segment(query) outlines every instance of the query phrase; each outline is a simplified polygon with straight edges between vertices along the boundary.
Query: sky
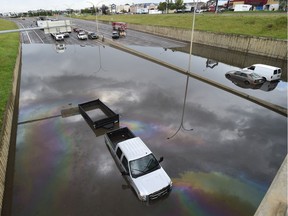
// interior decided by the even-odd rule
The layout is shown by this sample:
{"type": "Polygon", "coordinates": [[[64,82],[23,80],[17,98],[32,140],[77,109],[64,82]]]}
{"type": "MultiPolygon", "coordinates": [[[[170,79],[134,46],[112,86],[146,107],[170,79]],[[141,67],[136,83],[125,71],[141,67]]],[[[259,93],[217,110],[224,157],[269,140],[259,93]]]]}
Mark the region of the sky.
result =
{"type": "MultiPolygon", "coordinates": [[[[65,0],[61,1],[57,0],[45,0],[47,1],[41,0],[5,0],[0,0],[0,13],[15,12],[26,12],[30,10],[44,9],[45,10],[60,10],[69,8],[76,9],[80,9],[84,8],[91,7],[91,2],[95,5],[101,6],[103,4],[109,5],[110,4],[123,5],[127,3],[131,5],[134,3],[134,4],[141,3],[157,3],[166,1],[164,0],[86,0],[65,0]]],[[[192,2],[193,0],[189,1],[192,2]]]]}

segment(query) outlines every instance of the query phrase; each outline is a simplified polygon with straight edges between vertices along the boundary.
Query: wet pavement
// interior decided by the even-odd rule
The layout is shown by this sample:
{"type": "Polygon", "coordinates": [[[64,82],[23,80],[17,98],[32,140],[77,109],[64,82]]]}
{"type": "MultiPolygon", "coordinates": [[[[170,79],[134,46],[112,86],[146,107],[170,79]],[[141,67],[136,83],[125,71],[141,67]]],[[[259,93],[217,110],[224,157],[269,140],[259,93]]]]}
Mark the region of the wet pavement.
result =
{"type": "MultiPolygon", "coordinates": [[[[73,215],[112,215],[177,215],[182,216],[193,215],[198,216],[253,215],[272,181],[287,153],[287,119],[262,107],[196,80],[190,78],[184,117],[183,126],[175,136],[171,139],[181,124],[186,76],[107,46],[91,46],[68,45],[63,53],[56,52],[55,45],[23,44],[23,61],[20,95],[13,198],[12,215],[73,215]],[[128,126],[136,135],[140,136],[157,157],[164,156],[162,165],[173,181],[173,189],[169,196],[149,204],[140,203],[120,173],[104,142],[104,136],[96,136],[81,115],[64,118],[60,116],[62,108],[75,105],[99,98],[115,112],[120,114],[120,127],[128,126]]],[[[213,69],[207,66],[207,59],[193,55],[192,62],[193,72],[206,76],[215,80],[276,104],[287,107],[287,82],[280,81],[272,92],[259,89],[244,89],[235,85],[223,75],[234,67],[219,62],[213,69]]],[[[156,47],[130,46],[135,49],[143,51],[173,64],[187,67],[188,54],[156,47]]]]}

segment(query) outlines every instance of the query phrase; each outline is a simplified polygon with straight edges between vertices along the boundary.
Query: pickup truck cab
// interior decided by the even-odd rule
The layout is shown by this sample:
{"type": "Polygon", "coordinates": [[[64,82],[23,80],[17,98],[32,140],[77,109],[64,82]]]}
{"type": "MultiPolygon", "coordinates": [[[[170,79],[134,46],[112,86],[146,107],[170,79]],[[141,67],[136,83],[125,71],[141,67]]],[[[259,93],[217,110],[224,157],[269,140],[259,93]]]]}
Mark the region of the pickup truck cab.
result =
{"type": "Polygon", "coordinates": [[[158,161],[151,151],[140,138],[135,136],[128,128],[121,128],[114,131],[106,133],[104,136],[105,137],[105,141],[121,172],[123,176],[125,176],[127,180],[141,201],[149,201],[154,200],[169,193],[172,188],[172,182],[170,178],[161,166],[160,163],[163,159],[162,156],[158,161]]]}
{"type": "Polygon", "coordinates": [[[53,33],[51,34],[53,38],[57,41],[58,41],[64,40],[64,34],[60,33],[53,33]]]}
{"type": "Polygon", "coordinates": [[[79,32],[77,36],[79,40],[87,40],[88,38],[88,37],[84,31],[80,31],[82,32],[79,32]]]}
{"type": "Polygon", "coordinates": [[[279,80],[281,79],[281,75],[282,73],[281,68],[276,67],[263,64],[255,64],[250,66],[242,69],[244,70],[242,71],[249,71],[253,72],[257,74],[265,79],[265,81],[270,81],[279,80]]]}

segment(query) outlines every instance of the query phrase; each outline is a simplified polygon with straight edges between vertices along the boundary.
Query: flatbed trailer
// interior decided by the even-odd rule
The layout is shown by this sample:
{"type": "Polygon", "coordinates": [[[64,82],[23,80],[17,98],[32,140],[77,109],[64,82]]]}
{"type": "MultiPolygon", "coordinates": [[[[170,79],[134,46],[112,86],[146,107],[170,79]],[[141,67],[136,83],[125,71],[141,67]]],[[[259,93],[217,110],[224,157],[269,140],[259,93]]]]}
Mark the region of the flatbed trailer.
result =
{"type": "Polygon", "coordinates": [[[78,104],[79,110],[80,113],[87,122],[88,123],[90,127],[97,129],[98,128],[104,127],[108,128],[112,128],[114,124],[119,123],[119,115],[115,113],[101,101],[98,98],[97,100],[86,102],[87,103],[78,104]],[[94,110],[96,109],[100,109],[106,116],[106,118],[94,120],[89,116],[88,111],[94,110]]]}

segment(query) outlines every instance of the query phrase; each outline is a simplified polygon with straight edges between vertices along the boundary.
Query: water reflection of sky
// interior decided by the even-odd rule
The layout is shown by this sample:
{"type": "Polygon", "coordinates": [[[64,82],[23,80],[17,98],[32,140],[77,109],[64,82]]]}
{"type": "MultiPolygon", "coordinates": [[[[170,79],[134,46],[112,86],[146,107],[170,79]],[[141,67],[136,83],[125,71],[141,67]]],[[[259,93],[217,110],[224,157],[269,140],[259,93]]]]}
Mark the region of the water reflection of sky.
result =
{"type": "MultiPolygon", "coordinates": [[[[120,125],[130,127],[135,134],[141,137],[158,157],[164,156],[163,166],[174,182],[173,190],[168,198],[149,206],[141,204],[130,190],[124,190],[126,183],[121,176],[104,142],[103,136],[96,137],[81,116],[65,118],[58,117],[31,123],[19,125],[18,129],[13,206],[13,215],[123,215],[136,215],[180,215],[210,216],[215,215],[253,215],[270,184],[287,152],[287,123],[286,118],[242,99],[198,81],[190,79],[184,123],[185,127],[195,129],[191,132],[180,131],[173,139],[166,139],[176,131],[180,124],[186,77],[180,74],[108,47],[90,47],[68,46],[64,53],[56,53],[53,45],[23,45],[23,62],[20,99],[19,122],[59,115],[61,109],[71,103],[74,105],[99,98],[120,115],[120,125]]],[[[188,57],[174,52],[169,62],[177,62],[188,57]]],[[[197,71],[201,71],[203,59],[199,57],[193,57],[197,71]]],[[[283,99],[282,95],[277,94],[276,102],[283,99]]],[[[222,65],[225,70],[232,66],[222,65]]]]}

